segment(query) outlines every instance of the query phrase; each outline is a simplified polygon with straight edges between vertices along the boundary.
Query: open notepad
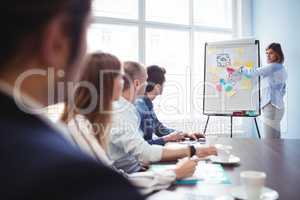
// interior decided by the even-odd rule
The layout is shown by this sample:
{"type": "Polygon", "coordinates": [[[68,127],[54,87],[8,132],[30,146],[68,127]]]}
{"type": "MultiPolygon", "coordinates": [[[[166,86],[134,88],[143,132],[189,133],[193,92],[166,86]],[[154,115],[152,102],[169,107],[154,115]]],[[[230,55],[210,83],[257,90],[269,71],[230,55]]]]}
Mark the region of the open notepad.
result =
{"type": "MultiPolygon", "coordinates": [[[[224,170],[222,166],[223,165],[217,164],[207,163],[204,161],[200,161],[197,166],[196,170],[193,176],[181,180],[177,180],[175,184],[181,184],[186,185],[199,183],[214,184],[231,184],[227,174],[224,170]]],[[[162,171],[170,169],[175,169],[176,165],[174,164],[154,164],[152,165],[151,165],[149,170],[156,172],[162,171]]]]}

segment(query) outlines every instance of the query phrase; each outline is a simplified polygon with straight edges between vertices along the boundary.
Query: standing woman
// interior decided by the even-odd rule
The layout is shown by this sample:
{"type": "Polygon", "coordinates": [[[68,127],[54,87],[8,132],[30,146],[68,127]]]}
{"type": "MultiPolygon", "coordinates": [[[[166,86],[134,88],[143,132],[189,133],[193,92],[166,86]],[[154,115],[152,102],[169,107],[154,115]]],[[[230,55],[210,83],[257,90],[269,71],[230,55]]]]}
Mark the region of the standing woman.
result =
{"type": "Polygon", "coordinates": [[[252,70],[248,70],[242,66],[241,70],[242,74],[248,77],[253,77],[262,76],[263,80],[265,81],[266,85],[262,90],[262,98],[263,120],[263,124],[264,134],[265,138],[281,138],[281,128],[280,123],[283,117],[284,113],[284,103],[283,99],[286,93],[286,87],[287,73],[285,67],[283,66],[284,60],[284,55],[280,43],[271,43],[266,49],[267,61],[268,65],[264,67],[252,70]]]}

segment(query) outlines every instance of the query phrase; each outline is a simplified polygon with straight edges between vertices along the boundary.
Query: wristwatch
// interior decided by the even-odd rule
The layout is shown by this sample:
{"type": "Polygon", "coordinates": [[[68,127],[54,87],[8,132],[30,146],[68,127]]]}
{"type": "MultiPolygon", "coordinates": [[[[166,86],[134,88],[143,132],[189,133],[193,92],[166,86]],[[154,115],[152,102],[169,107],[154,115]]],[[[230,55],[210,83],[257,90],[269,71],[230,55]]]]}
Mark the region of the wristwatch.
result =
{"type": "Polygon", "coordinates": [[[196,149],[193,145],[189,145],[190,151],[190,157],[194,157],[192,156],[196,155],[196,149]]]}

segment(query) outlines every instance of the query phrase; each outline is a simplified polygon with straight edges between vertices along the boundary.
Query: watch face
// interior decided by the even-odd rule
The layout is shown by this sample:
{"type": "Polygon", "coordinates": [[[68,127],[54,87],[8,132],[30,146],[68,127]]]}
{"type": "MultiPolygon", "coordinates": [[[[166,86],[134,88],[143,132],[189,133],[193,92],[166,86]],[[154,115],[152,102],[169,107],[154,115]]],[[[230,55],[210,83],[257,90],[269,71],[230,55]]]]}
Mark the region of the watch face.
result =
{"type": "Polygon", "coordinates": [[[188,146],[190,147],[190,151],[191,157],[195,155],[196,153],[196,148],[192,145],[188,146]]]}

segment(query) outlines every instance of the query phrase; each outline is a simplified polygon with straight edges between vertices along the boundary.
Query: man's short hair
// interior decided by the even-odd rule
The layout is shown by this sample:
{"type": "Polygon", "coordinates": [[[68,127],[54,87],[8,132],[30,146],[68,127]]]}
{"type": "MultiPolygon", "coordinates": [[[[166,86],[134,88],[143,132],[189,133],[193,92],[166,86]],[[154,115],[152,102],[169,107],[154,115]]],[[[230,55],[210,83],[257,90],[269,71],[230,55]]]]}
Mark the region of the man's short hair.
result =
{"type": "Polygon", "coordinates": [[[163,85],[163,84],[165,81],[165,76],[166,70],[163,68],[156,65],[152,65],[147,67],[147,72],[148,76],[146,89],[146,93],[149,92],[150,92],[155,88],[153,87],[157,84],[163,85]]]}
{"type": "Polygon", "coordinates": [[[125,62],[124,63],[124,74],[125,72],[124,80],[124,84],[123,91],[124,91],[130,88],[130,84],[134,81],[132,80],[138,79],[138,77],[144,70],[144,66],[141,64],[137,62],[131,61],[127,61],[125,62]]]}

